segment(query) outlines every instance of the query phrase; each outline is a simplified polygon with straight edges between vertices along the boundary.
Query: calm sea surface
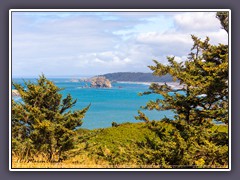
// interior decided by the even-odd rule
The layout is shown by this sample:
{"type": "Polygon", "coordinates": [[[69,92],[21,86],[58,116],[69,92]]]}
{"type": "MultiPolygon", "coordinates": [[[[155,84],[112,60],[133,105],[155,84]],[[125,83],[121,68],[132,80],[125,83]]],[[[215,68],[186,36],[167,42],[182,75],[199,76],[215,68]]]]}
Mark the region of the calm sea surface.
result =
{"type": "MultiPolygon", "coordinates": [[[[135,120],[134,116],[138,115],[137,111],[140,109],[140,106],[144,106],[149,100],[154,100],[158,98],[162,98],[161,95],[151,95],[139,96],[137,93],[147,91],[149,86],[145,84],[123,83],[112,83],[112,88],[108,89],[82,88],[87,84],[83,82],[71,82],[70,79],[61,79],[50,79],[59,87],[65,89],[60,92],[65,98],[68,93],[75,99],[77,99],[77,103],[73,108],[73,110],[81,109],[85,107],[91,103],[90,109],[87,112],[83,122],[82,128],[92,129],[110,127],[113,121],[118,123],[129,122],[140,122],[135,120]]],[[[142,110],[144,113],[149,116],[150,119],[159,120],[165,116],[169,118],[173,119],[174,114],[170,111],[160,111],[162,112],[142,110]]],[[[18,83],[23,83],[22,79],[13,79],[13,82],[18,83]]],[[[35,79],[23,79],[27,80],[36,81],[35,79]]],[[[19,100],[19,98],[14,97],[15,100],[19,100]]]]}

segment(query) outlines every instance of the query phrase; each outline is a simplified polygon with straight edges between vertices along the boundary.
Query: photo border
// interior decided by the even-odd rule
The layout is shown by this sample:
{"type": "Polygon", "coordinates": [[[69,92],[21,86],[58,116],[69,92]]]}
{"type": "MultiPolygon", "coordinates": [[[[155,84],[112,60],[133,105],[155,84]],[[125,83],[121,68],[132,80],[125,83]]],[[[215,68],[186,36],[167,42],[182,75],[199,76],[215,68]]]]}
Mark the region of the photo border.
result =
{"type": "Polygon", "coordinates": [[[231,171],[231,58],[231,9],[10,9],[9,12],[9,171],[231,171]],[[175,168],[171,169],[166,168],[166,169],[145,168],[139,169],[141,168],[53,168],[49,169],[45,168],[12,168],[11,144],[11,115],[12,83],[12,28],[12,12],[216,12],[219,11],[225,11],[229,12],[229,32],[228,36],[229,54],[229,111],[229,119],[230,119],[228,128],[229,144],[229,160],[228,168],[212,168],[190,169],[177,169],[175,168]]]}

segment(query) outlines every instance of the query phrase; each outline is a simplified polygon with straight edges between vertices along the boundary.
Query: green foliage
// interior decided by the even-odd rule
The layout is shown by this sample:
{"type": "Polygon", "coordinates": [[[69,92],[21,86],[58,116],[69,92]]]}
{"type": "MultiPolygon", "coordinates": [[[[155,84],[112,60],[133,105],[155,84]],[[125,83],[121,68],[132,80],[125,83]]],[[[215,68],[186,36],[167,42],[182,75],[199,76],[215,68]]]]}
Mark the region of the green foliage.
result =
{"type": "MultiPolygon", "coordinates": [[[[187,60],[183,62],[177,62],[174,57],[168,57],[168,66],[154,60],[155,66],[149,66],[155,76],[162,76],[168,74],[172,76],[174,81],[178,80],[183,87],[179,89],[172,89],[168,84],[160,85],[156,83],[151,84],[150,91],[142,93],[141,95],[147,95],[153,93],[162,95],[164,99],[158,99],[154,101],[149,101],[143,109],[163,111],[164,110],[172,110],[175,114],[175,121],[170,121],[165,117],[160,124],[154,121],[151,122],[145,114],[140,111],[136,119],[146,121],[150,129],[156,133],[157,137],[152,138],[146,137],[147,141],[139,144],[143,149],[139,156],[141,157],[141,161],[148,164],[154,164],[163,167],[177,167],[181,168],[204,167],[220,167],[228,165],[228,132],[211,129],[217,127],[213,124],[213,120],[226,124],[223,126],[228,127],[228,57],[228,45],[219,44],[217,45],[210,45],[208,37],[203,41],[192,35],[193,46],[187,60]]],[[[221,22],[222,27],[228,32],[228,14],[218,12],[217,17],[221,22]]]]}
{"type": "MultiPolygon", "coordinates": [[[[194,168],[201,167],[199,168],[220,167],[226,167],[228,164],[228,138],[226,141],[226,136],[218,136],[221,134],[220,130],[215,125],[212,127],[196,126],[188,124],[184,121],[165,121],[167,122],[149,123],[149,128],[153,130],[157,135],[157,137],[151,138],[147,137],[147,141],[139,144],[142,150],[138,157],[141,157],[141,161],[146,164],[150,164],[159,165],[160,167],[177,168],[194,168]]],[[[226,133],[227,133],[227,126],[225,126],[225,131],[221,133],[226,133]]]]}
{"type": "Polygon", "coordinates": [[[62,153],[74,147],[73,137],[74,137],[76,127],[81,126],[83,118],[89,107],[89,106],[81,110],[73,111],[69,110],[75,105],[76,101],[72,99],[71,95],[67,95],[67,97],[63,99],[61,94],[59,92],[61,89],[57,87],[54,83],[46,79],[44,75],[41,75],[35,84],[29,81],[30,82],[25,82],[25,87],[19,84],[13,83],[13,86],[17,89],[21,96],[22,102],[17,103],[12,100],[12,140],[13,152],[29,157],[33,156],[36,152],[44,154],[48,154],[48,161],[60,160],[62,157],[62,153]]]}
{"type": "Polygon", "coordinates": [[[149,122],[149,118],[143,113],[144,112],[138,111],[138,114],[140,115],[136,116],[135,117],[136,120],[141,120],[147,122],[145,123],[149,122]]]}
{"type": "MultiPolygon", "coordinates": [[[[165,110],[173,110],[176,114],[176,119],[184,120],[189,124],[194,124],[199,125],[211,122],[213,120],[219,121],[228,124],[228,55],[228,45],[218,44],[220,45],[210,45],[208,36],[203,42],[192,34],[193,46],[187,60],[183,62],[177,62],[174,57],[167,57],[169,64],[165,65],[154,60],[156,66],[149,66],[155,76],[162,76],[168,74],[172,76],[174,80],[178,80],[183,87],[179,89],[173,89],[169,86],[167,84],[161,85],[154,83],[150,85],[150,91],[143,93],[143,95],[154,93],[162,95],[164,98],[148,102],[144,108],[150,110],[156,109],[160,111],[165,110]],[[173,96],[170,92],[174,92],[173,96]]],[[[140,111],[138,119],[146,120],[147,119],[140,111]]],[[[227,17],[219,19],[225,21],[227,17]]]]}
{"type": "Polygon", "coordinates": [[[144,123],[123,123],[118,125],[120,126],[101,129],[92,130],[86,133],[85,136],[79,136],[79,147],[81,147],[80,144],[84,144],[84,148],[77,152],[82,152],[83,150],[88,153],[89,156],[97,161],[103,161],[101,160],[107,161],[110,165],[115,166],[122,165],[127,166],[133,164],[137,164],[138,162],[137,152],[139,149],[138,142],[146,142],[146,137],[154,137],[155,133],[148,129],[144,123]]]}
{"type": "Polygon", "coordinates": [[[222,28],[228,32],[229,30],[229,16],[228,12],[217,12],[216,17],[220,20],[222,27],[222,28]]]}
{"type": "MultiPolygon", "coordinates": [[[[83,152],[98,162],[106,162],[113,167],[143,167],[166,168],[199,168],[226,167],[228,164],[228,139],[220,134],[227,134],[228,132],[227,126],[223,125],[212,125],[208,127],[203,127],[190,125],[183,121],[172,121],[166,118],[162,121],[152,121],[148,123],[127,123],[121,124],[117,127],[113,127],[93,130],[86,130],[78,129],[77,132],[79,138],[77,142],[79,148],[74,151],[76,156],[83,152]]],[[[72,159],[75,159],[72,154],[72,159]]]]}
{"type": "Polygon", "coordinates": [[[114,122],[112,122],[112,127],[118,127],[120,125],[118,123],[114,122]]]}

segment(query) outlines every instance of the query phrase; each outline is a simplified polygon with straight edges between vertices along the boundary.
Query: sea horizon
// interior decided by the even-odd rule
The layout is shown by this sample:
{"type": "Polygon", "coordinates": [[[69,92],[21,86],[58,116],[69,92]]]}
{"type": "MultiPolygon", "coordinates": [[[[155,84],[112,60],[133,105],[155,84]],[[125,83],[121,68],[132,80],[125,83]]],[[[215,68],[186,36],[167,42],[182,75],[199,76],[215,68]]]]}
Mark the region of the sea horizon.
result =
{"type": "MultiPolygon", "coordinates": [[[[78,128],[94,129],[111,127],[112,122],[115,122],[119,124],[128,122],[133,123],[140,122],[133,117],[138,115],[138,110],[141,110],[140,106],[144,106],[150,100],[154,100],[158,98],[162,98],[162,95],[151,94],[153,95],[140,96],[137,94],[147,91],[150,86],[144,83],[135,83],[137,82],[128,83],[116,82],[112,83],[112,88],[84,88],[87,82],[72,82],[70,78],[48,78],[51,80],[60,88],[64,88],[65,89],[59,92],[65,97],[69,94],[74,98],[72,99],[77,99],[77,103],[75,105],[71,110],[78,110],[82,109],[90,104],[91,105],[84,118],[82,126],[78,128]]],[[[171,119],[175,118],[174,117],[174,113],[170,110],[161,112],[153,111],[143,110],[144,113],[149,116],[150,119],[155,120],[160,120],[166,116],[171,119]]],[[[13,82],[15,79],[15,83],[23,84],[23,80],[18,78],[13,78],[13,82]]],[[[19,100],[19,97],[15,97],[14,100],[19,100]]],[[[34,78],[29,78],[28,81],[34,78]]]]}

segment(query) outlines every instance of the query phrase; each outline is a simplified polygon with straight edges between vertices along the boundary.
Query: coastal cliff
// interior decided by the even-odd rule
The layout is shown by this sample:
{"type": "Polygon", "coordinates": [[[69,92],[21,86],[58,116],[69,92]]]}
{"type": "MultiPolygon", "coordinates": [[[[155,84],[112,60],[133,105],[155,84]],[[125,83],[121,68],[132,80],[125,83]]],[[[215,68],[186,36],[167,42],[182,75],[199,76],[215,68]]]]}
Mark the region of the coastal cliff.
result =
{"type": "Polygon", "coordinates": [[[112,86],[110,80],[103,76],[96,76],[98,77],[94,77],[91,79],[91,83],[90,87],[95,88],[111,88],[112,86]]]}

